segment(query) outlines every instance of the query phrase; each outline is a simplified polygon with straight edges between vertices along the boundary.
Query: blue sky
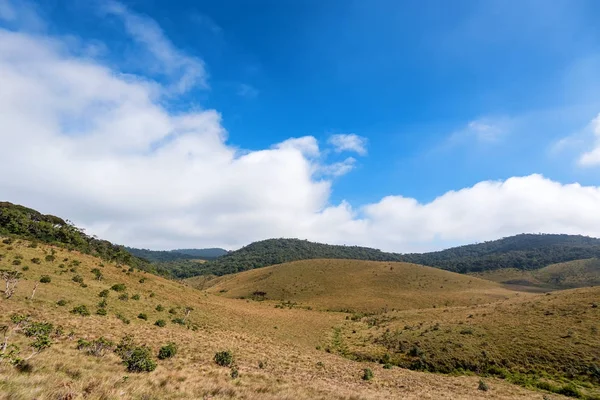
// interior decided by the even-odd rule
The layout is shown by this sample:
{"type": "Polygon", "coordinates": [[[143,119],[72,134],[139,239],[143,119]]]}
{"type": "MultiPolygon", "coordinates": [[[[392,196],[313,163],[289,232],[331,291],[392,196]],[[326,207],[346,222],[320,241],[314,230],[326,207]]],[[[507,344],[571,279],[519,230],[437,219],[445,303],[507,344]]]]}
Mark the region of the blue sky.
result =
{"type": "MultiPolygon", "coordinates": [[[[313,195],[298,200],[307,218],[274,230],[249,224],[246,233],[210,235],[182,229],[158,239],[133,240],[134,232],[122,233],[116,226],[117,216],[128,212],[94,197],[101,218],[93,218],[89,198],[78,198],[74,218],[93,231],[118,241],[148,247],[220,245],[233,247],[268,236],[301,236],[317,240],[371,245],[399,251],[443,246],[524,231],[560,230],[576,233],[597,234],[567,211],[557,222],[541,219],[522,225],[510,223],[505,227],[456,235],[433,228],[415,242],[403,235],[391,240],[379,238],[397,230],[394,226],[367,231],[378,224],[371,209],[377,205],[381,211],[385,198],[410,199],[426,210],[437,198],[487,182],[510,182],[510,178],[535,179],[564,187],[577,183],[586,191],[597,191],[600,157],[596,117],[600,111],[600,25],[600,3],[593,1],[430,1],[426,2],[314,0],[226,1],[73,1],[15,2],[0,0],[0,24],[5,30],[39,40],[47,37],[62,44],[71,58],[106,68],[119,79],[149,82],[160,89],[150,102],[169,118],[212,110],[219,114],[220,150],[237,154],[232,161],[273,148],[291,138],[313,138],[319,150],[300,151],[310,174],[301,178],[313,195]],[[365,151],[341,150],[331,143],[331,135],[356,135],[365,151]],[[294,230],[294,226],[347,206],[348,217],[294,230]],[[321,236],[321,224],[336,224],[335,232],[321,236]],[[343,172],[331,173],[333,166],[345,165],[343,172]],[[324,181],[327,189],[314,189],[324,181]]],[[[175,193],[190,202],[182,208],[164,204],[165,213],[173,207],[173,220],[195,219],[204,208],[207,193],[175,193]]],[[[65,128],[56,136],[97,134],[77,132],[88,110],[66,118],[65,128]]],[[[9,181],[3,188],[21,202],[35,204],[38,197],[9,181]]],[[[286,191],[278,182],[256,172],[261,178],[256,190],[286,191]]],[[[173,138],[156,133],[162,140],[148,139],[148,148],[159,149],[173,138]]],[[[201,185],[206,176],[196,176],[189,170],[182,171],[190,185],[201,185]]],[[[39,201],[54,213],[74,210],[57,199],[55,207],[39,201]]],[[[442,223],[433,212],[419,211],[429,216],[415,226],[442,223]]],[[[236,222],[237,210],[227,209],[222,218],[236,222]]],[[[396,217],[408,212],[396,204],[390,212],[396,217]]],[[[538,200],[532,200],[531,207],[539,210],[538,200]]],[[[52,60],[66,56],[57,51],[52,60]]],[[[571,208],[582,209],[574,200],[571,208]]]]}

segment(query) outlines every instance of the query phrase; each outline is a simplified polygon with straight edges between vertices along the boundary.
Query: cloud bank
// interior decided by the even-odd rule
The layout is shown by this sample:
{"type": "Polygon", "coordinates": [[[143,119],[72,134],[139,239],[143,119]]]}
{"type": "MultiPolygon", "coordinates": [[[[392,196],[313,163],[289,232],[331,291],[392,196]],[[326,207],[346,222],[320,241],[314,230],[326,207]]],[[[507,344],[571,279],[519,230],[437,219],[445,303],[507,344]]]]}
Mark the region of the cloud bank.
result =
{"type": "MultiPolygon", "coordinates": [[[[484,181],[465,189],[449,192],[426,204],[400,195],[388,196],[373,204],[354,206],[345,201],[331,204],[332,179],[352,170],[355,158],[328,164],[323,157],[323,150],[315,137],[292,138],[258,151],[243,151],[228,143],[218,110],[171,111],[164,100],[173,96],[173,83],[123,73],[79,53],[69,42],[56,37],[0,29],[0,128],[2,151],[0,162],[0,199],[22,204],[72,220],[92,234],[127,245],[159,249],[214,246],[237,248],[252,241],[273,237],[296,237],[331,243],[366,245],[399,252],[428,250],[461,243],[486,240],[523,232],[578,233],[600,237],[600,187],[557,183],[538,174],[499,181],[484,181]]],[[[126,29],[137,41],[152,36],[153,53],[165,71],[177,71],[174,87],[181,93],[202,82],[205,77],[202,61],[184,55],[166,39],[155,22],[119,7],[114,12],[127,23],[126,29]]],[[[366,140],[355,135],[333,135],[328,142],[335,150],[366,154],[366,140]]]]}

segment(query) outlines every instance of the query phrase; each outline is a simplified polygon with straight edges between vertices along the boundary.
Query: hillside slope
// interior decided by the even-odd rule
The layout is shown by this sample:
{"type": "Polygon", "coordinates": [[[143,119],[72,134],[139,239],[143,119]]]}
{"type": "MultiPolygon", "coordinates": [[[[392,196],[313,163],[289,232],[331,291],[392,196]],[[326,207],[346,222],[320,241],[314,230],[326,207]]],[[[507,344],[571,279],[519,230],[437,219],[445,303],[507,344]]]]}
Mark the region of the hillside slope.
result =
{"type": "Polygon", "coordinates": [[[254,293],[265,292],[259,297],[272,300],[296,302],[319,309],[348,310],[366,312],[378,312],[388,309],[407,309],[476,304],[504,299],[514,296],[515,292],[504,289],[499,284],[434,268],[405,263],[323,259],[292,262],[248,271],[215,279],[208,291],[212,293],[221,293],[224,297],[238,298],[243,297],[252,298],[254,293]]]}
{"type": "MultiPolygon", "coordinates": [[[[346,314],[292,309],[274,309],[271,304],[228,299],[207,294],[176,282],[63,248],[31,243],[24,240],[5,240],[0,237],[0,269],[23,273],[13,297],[0,296],[0,326],[7,326],[9,351],[0,362],[0,399],[115,399],[119,398],[154,399],[208,398],[215,399],[390,399],[439,399],[450,395],[455,399],[470,399],[481,396],[477,377],[434,376],[397,368],[385,369],[375,363],[358,363],[315,348],[330,341],[332,327],[344,324],[346,314]],[[130,372],[113,349],[126,335],[130,335],[136,346],[145,345],[157,366],[153,372],[130,372]],[[235,368],[221,367],[214,362],[215,353],[229,349],[235,358],[235,368]],[[179,348],[174,358],[157,360],[158,349],[171,341],[179,348]],[[375,378],[368,382],[360,379],[366,366],[374,370],[375,378]],[[9,363],[16,355],[30,359],[16,367],[9,363]],[[101,342],[104,349],[88,343],[103,338],[114,343],[101,342]],[[27,320],[16,325],[17,315],[28,315],[27,320]],[[157,320],[165,320],[165,328],[154,325],[157,320]],[[110,290],[116,285],[123,285],[123,291],[110,290]],[[32,345],[42,348],[42,352],[33,351],[32,345]],[[83,305],[92,314],[85,317],[83,305]],[[107,297],[98,297],[106,289],[107,297]],[[186,308],[192,311],[186,318],[186,308]]],[[[530,399],[535,393],[491,377],[489,396],[498,399],[530,399]]],[[[141,356],[144,352],[131,353],[128,349],[122,356],[141,356]]],[[[142,368],[150,364],[132,364],[142,368]]]]}
{"type": "Polygon", "coordinates": [[[528,270],[507,269],[495,270],[472,274],[478,277],[509,285],[548,289],[565,289],[600,285],[600,259],[596,258],[579,260],[555,264],[536,270],[526,271],[528,270]]]}

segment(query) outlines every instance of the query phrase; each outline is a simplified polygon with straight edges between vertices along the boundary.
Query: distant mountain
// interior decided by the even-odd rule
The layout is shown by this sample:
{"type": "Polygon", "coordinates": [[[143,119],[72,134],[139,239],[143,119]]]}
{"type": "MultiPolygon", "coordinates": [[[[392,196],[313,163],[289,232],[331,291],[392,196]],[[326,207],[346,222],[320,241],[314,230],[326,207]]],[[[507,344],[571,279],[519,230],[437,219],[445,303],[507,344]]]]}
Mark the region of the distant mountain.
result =
{"type": "Polygon", "coordinates": [[[508,268],[513,268],[521,270],[536,270],[552,264],[582,259],[600,258],[600,239],[577,235],[545,234],[521,234],[493,241],[457,247],[441,251],[419,254],[406,254],[402,257],[406,261],[441,268],[447,270],[461,273],[478,272],[508,268]]]}
{"type": "Polygon", "coordinates": [[[171,250],[171,252],[192,256],[193,258],[200,259],[206,259],[204,260],[214,259],[225,255],[229,253],[227,250],[220,248],[205,248],[201,249],[179,249],[171,250]]]}
{"type": "Polygon", "coordinates": [[[402,261],[431,266],[459,273],[480,272],[505,268],[515,268],[521,270],[536,270],[552,264],[582,259],[596,258],[600,257],[600,239],[576,235],[534,234],[522,234],[493,241],[457,247],[441,251],[418,254],[408,254],[388,253],[375,249],[365,247],[332,245],[317,243],[296,239],[272,239],[256,242],[202,265],[198,271],[202,274],[223,275],[287,262],[310,259],[327,258],[381,261],[402,261]]]}

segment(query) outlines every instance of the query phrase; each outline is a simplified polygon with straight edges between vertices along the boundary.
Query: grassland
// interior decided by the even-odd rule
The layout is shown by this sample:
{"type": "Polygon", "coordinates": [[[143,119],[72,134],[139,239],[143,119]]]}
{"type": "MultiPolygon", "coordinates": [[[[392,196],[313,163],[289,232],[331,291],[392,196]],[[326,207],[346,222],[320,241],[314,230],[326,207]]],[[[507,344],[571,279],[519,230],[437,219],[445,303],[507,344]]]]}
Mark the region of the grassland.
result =
{"type": "Polygon", "coordinates": [[[525,271],[514,269],[502,269],[473,274],[471,275],[507,285],[510,287],[520,286],[522,288],[530,287],[551,290],[565,289],[600,285],[600,259],[594,258],[590,259],[578,260],[568,262],[553,264],[538,270],[525,271]]]}
{"type": "MultiPolygon", "coordinates": [[[[0,325],[11,325],[10,315],[27,313],[32,320],[53,323],[52,346],[30,359],[31,371],[20,370],[6,362],[0,362],[0,399],[7,399],[274,399],[428,399],[449,398],[460,399],[483,398],[508,399],[542,398],[540,394],[495,378],[486,379],[491,390],[485,392],[478,390],[479,378],[474,376],[455,377],[411,371],[399,368],[385,369],[377,363],[352,361],[324,348],[334,337],[335,328],[343,326],[349,314],[292,308],[274,308],[272,303],[230,299],[199,291],[189,286],[73,251],[42,245],[35,247],[23,239],[0,245],[0,269],[9,269],[24,273],[13,297],[0,299],[0,325]],[[77,349],[78,339],[91,340],[102,336],[117,343],[125,334],[132,334],[136,343],[148,345],[155,355],[166,342],[176,342],[180,352],[172,359],[159,361],[155,371],[147,373],[128,373],[120,359],[110,352],[102,357],[90,356],[77,349]],[[230,368],[221,367],[212,362],[215,352],[227,349],[235,355],[239,376],[234,378],[230,368]],[[100,292],[107,289],[107,315],[96,315],[100,292]],[[83,304],[92,312],[90,316],[74,315],[71,310],[83,304]],[[183,318],[185,307],[193,309],[182,326],[171,321],[175,318],[183,318]],[[362,381],[363,368],[373,369],[375,377],[370,381],[362,381]],[[109,289],[116,284],[125,284],[126,290],[120,293],[109,289]],[[167,321],[164,329],[153,324],[158,318],[167,321]],[[45,274],[51,279],[49,283],[38,283],[45,274]],[[139,313],[146,314],[147,320],[138,318],[139,313]],[[127,300],[118,299],[125,293],[129,296],[127,300]],[[36,285],[35,297],[30,299],[36,285]]],[[[29,356],[31,339],[17,333],[9,337],[9,343],[19,345],[23,356],[29,356]]]]}
{"type": "Polygon", "coordinates": [[[376,312],[480,304],[514,297],[516,292],[504,288],[499,284],[474,277],[462,275],[434,268],[408,263],[321,259],[299,261],[247,271],[238,274],[220,277],[208,282],[195,280],[190,282],[205,287],[211,286],[207,290],[212,293],[231,298],[255,298],[252,293],[265,292],[264,299],[298,303],[302,306],[323,310],[346,310],[360,312],[376,312]]]}

